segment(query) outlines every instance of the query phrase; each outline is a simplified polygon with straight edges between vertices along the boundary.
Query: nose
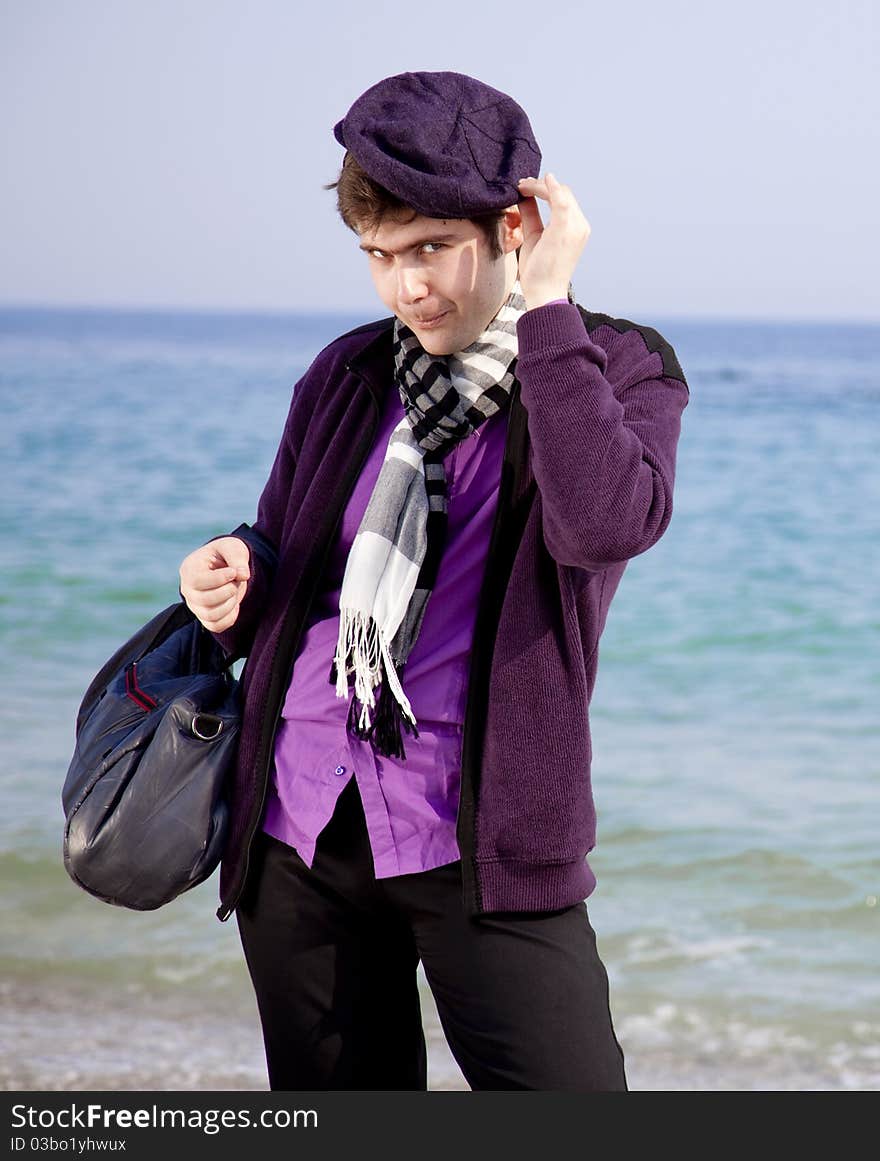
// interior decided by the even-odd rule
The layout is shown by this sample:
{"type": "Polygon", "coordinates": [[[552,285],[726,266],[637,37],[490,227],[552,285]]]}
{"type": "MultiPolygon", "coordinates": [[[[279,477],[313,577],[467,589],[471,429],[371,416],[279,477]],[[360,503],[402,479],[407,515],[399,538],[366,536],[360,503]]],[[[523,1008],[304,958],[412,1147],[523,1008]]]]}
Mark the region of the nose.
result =
{"type": "Polygon", "coordinates": [[[402,264],[398,270],[398,297],[401,302],[408,304],[414,303],[427,296],[428,288],[424,275],[418,265],[402,264]]]}

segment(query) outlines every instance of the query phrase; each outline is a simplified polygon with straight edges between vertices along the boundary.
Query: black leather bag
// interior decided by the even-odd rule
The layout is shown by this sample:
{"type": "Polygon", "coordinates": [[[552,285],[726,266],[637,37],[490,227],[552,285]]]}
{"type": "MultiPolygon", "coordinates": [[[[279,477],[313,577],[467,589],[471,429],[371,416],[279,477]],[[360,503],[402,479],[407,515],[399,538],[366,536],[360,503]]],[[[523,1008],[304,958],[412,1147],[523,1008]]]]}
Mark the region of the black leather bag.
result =
{"type": "Polygon", "coordinates": [[[230,670],[230,659],[182,601],[165,609],[135,634],[105,664],[87,690],[77,715],[75,751],[63,785],[62,800],[65,817],[63,855],[65,868],[78,886],[107,903],[137,910],[155,910],[206,879],[220,863],[229,815],[223,790],[236,752],[240,719],[237,683],[230,670]]]}

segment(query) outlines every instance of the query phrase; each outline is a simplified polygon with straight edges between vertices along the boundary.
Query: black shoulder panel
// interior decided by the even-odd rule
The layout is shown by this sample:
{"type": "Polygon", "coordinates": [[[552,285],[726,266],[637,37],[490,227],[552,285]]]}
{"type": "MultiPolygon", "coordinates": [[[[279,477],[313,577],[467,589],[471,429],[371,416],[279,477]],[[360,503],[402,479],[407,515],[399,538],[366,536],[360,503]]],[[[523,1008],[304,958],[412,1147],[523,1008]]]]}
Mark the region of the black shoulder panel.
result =
{"type": "Polygon", "coordinates": [[[687,386],[683,372],[673,348],[655,329],[624,319],[619,319],[602,313],[588,311],[579,305],[578,307],[589,335],[602,326],[608,326],[620,333],[636,329],[641,335],[649,351],[660,353],[662,360],[664,376],[678,380],[687,386]]]}

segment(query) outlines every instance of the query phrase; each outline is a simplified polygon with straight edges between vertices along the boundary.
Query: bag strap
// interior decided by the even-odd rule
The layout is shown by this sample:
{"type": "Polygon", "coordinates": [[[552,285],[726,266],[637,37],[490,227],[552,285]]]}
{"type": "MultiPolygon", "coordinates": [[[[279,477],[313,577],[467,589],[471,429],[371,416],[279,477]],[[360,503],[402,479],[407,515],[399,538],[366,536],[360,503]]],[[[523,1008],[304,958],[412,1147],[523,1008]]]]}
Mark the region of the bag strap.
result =
{"type": "Polygon", "coordinates": [[[157,614],[126,641],[105,663],[90,684],[84,695],[77,714],[76,729],[79,730],[82,723],[91,711],[104,690],[115,675],[140,659],[174,632],[196,618],[183,601],[169,606],[157,614]]]}

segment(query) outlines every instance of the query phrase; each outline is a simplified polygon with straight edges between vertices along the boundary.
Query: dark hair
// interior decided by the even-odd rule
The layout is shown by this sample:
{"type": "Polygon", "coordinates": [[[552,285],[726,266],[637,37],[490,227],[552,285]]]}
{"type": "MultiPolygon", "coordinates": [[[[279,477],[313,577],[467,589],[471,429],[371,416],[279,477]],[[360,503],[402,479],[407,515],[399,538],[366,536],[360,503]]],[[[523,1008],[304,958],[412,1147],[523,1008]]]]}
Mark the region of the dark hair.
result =
{"type": "MultiPolygon", "coordinates": [[[[338,180],[323,186],[327,190],[335,189],[337,196],[337,209],[344,223],[356,234],[363,229],[376,230],[386,215],[403,220],[417,216],[417,211],[373,180],[356,161],[351,153],[346,151],[338,180]]],[[[503,252],[498,236],[498,228],[504,216],[504,210],[468,218],[483,232],[491,257],[500,258],[503,252]]]]}

